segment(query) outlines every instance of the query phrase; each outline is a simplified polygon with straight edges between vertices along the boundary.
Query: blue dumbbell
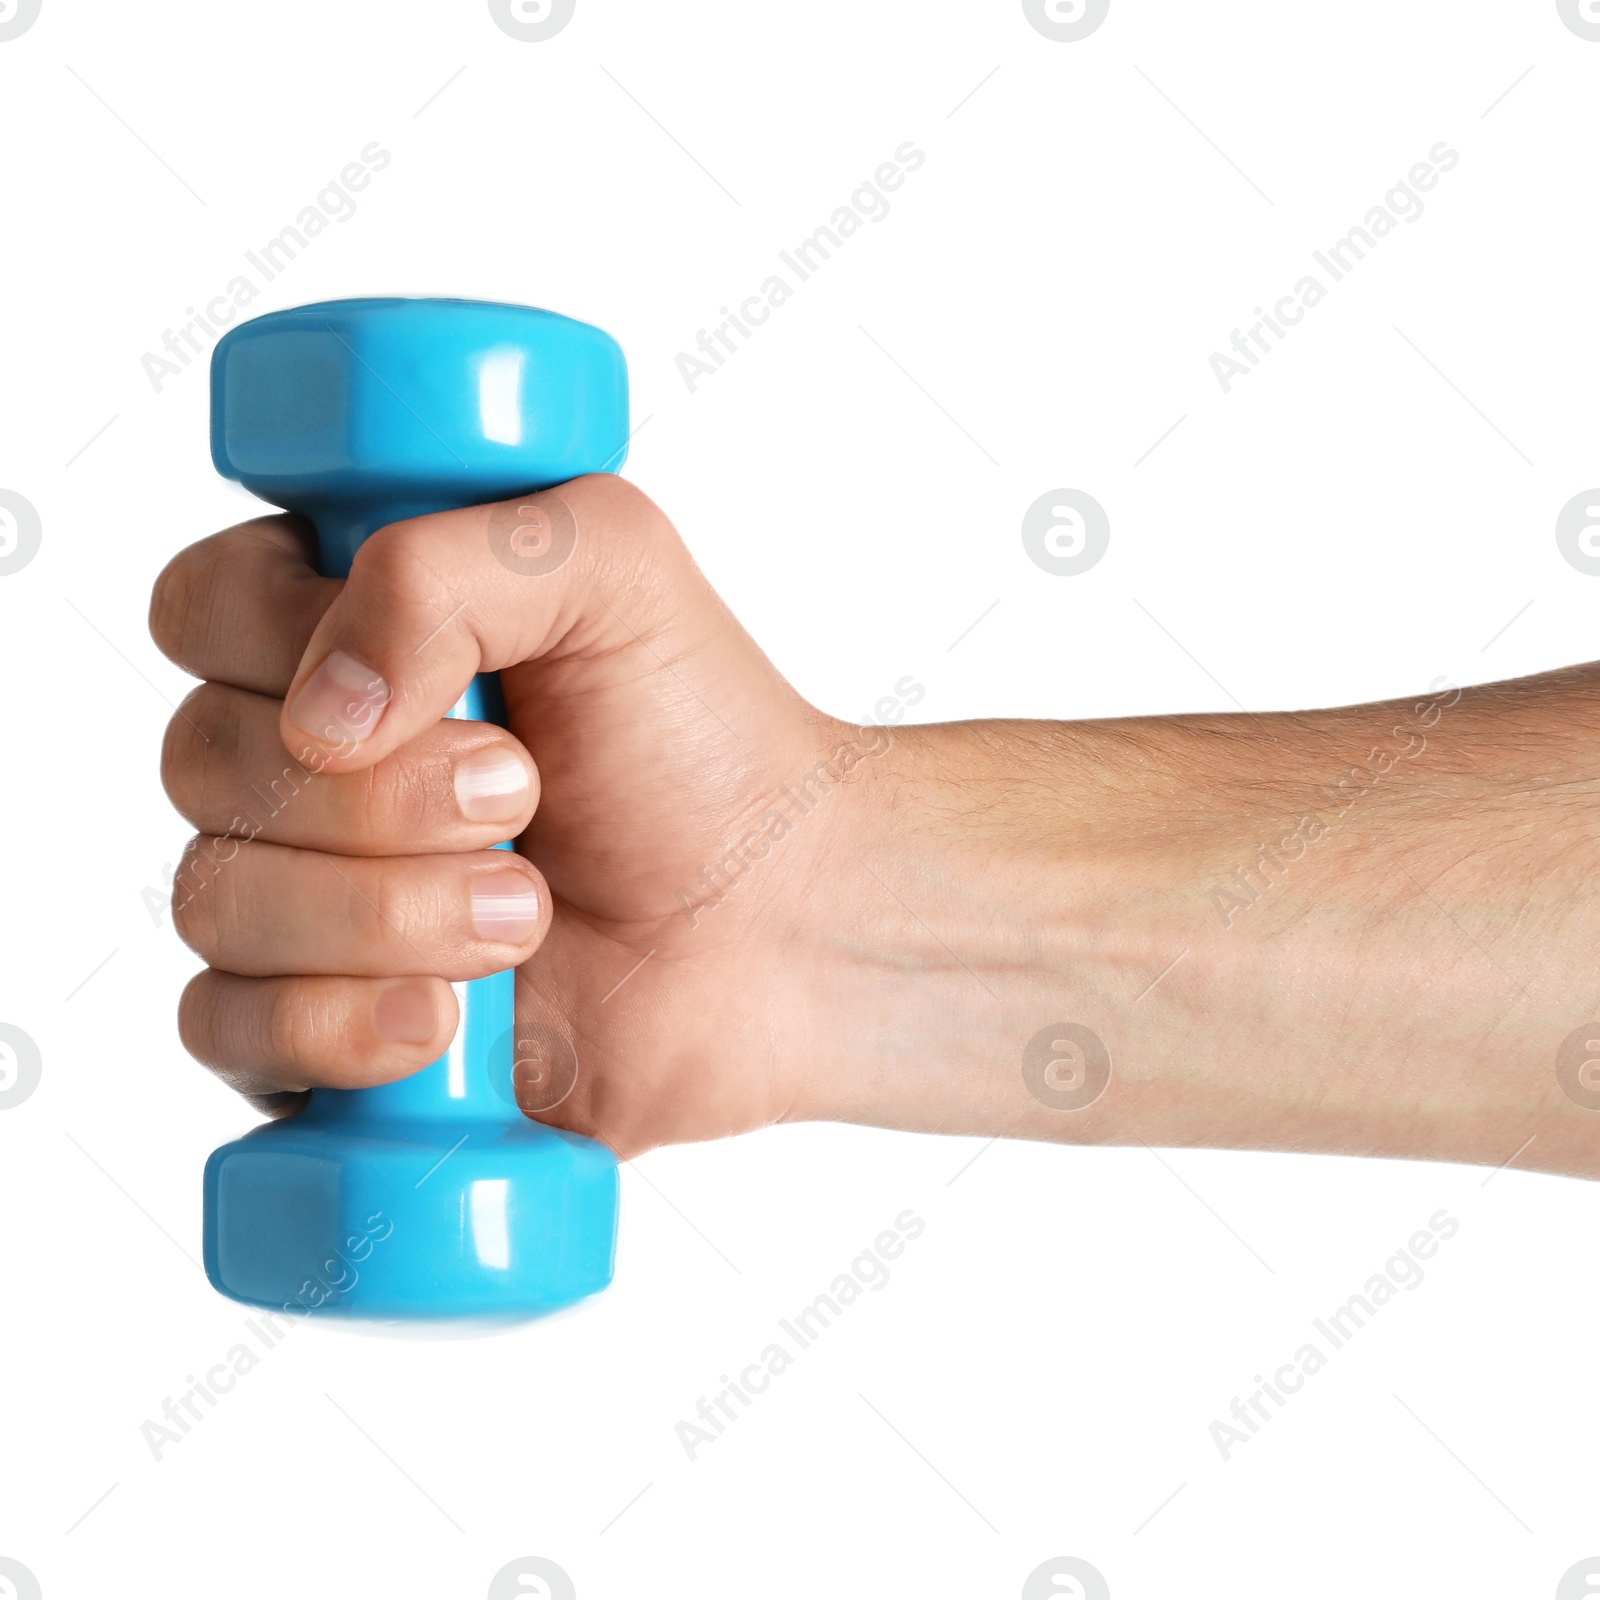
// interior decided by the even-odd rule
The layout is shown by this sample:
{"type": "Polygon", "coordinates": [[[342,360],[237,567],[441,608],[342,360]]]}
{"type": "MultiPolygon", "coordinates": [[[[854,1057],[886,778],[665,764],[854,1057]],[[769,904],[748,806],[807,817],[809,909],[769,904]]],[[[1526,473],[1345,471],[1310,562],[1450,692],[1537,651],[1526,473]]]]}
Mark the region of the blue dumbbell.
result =
{"type": "MultiPolygon", "coordinates": [[[[299,1115],[262,1126],[215,1151],[205,1167],[204,1263],[213,1286],[234,1299],[295,1314],[393,1319],[518,1319],[542,1314],[605,1288],[613,1272],[618,1183],[615,1157],[600,1143],[529,1121],[516,1106],[511,1079],[518,1055],[511,970],[466,983],[461,1027],[448,1054],[402,1082],[362,1091],[315,1090],[299,1115]]],[[[359,299],[295,308],[239,325],[219,342],[212,362],[212,454],[217,469],[271,503],[306,516],[316,529],[323,575],[346,576],[358,545],[378,527],[405,517],[509,499],[621,464],[627,441],[626,367],[619,346],[601,330],[539,309],[451,300],[359,299]]],[[[479,676],[450,715],[504,722],[497,676],[479,676]]],[[[517,570],[542,571],[536,543],[517,570]]],[[[521,562],[513,529],[507,560],[521,562]]]]}

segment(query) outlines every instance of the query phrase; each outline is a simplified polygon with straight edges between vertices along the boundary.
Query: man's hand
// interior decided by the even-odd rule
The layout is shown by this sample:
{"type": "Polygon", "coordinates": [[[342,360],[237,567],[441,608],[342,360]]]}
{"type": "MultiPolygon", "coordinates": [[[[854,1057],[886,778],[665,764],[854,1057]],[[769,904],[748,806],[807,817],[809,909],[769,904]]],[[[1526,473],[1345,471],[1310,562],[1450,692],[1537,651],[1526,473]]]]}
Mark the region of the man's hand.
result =
{"type": "Polygon", "coordinates": [[[200,831],[174,884],[175,922],[207,966],[183,994],[179,1028],[191,1053],[268,1110],[290,1109],[307,1086],[365,1087],[413,1072],[444,1052],[459,1019],[451,983],[517,965],[518,1026],[545,1025],[572,1042],[580,1068],[570,1095],[540,1116],[631,1154],[658,1143],[736,1133],[786,1116],[805,1072],[809,914],[828,905],[829,860],[859,765],[887,748],[887,736],[818,715],[787,686],[707,585],[663,514],[623,480],[596,475],[539,498],[577,527],[572,556],[555,571],[531,576],[498,559],[487,536],[492,507],[424,517],[383,528],[363,545],[346,583],[316,576],[311,531],[291,517],[264,517],[206,539],[176,557],[155,584],[151,629],[163,652],[203,681],[170,722],[162,770],[172,802],[200,831]],[[501,671],[510,730],[444,717],[477,671],[501,671]],[[778,796],[803,785],[814,815],[778,796]],[[518,854],[487,848],[515,837],[518,854]]]}

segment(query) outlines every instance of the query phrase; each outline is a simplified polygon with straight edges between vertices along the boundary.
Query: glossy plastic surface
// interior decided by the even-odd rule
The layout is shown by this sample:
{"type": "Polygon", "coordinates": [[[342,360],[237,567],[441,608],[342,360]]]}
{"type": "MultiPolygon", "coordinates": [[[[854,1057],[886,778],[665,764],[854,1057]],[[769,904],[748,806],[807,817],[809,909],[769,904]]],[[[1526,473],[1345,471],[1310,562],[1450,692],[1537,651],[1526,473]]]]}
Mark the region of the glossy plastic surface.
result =
{"type": "MultiPolygon", "coordinates": [[[[213,1152],[205,1171],[204,1263],[213,1286],[237,1300],[294,1314],[391,1319],[513,1319],[546,1313],[605,1287],[611,1278],[616,1230],[617,1163],[602,1144],[528,1121],[514,1102],[513,974],[508,971],[461,985],[463,1024],[447,1056],[402,1082],[362,1092],[317,1090],[299,1116],[262,1126],[213,1152]]],[[[502,499],[622,465],[628,432],[625,364],[619,346],[600,330],[541,310],[463,301],[372,299],[309,305],[240,324],[221,340],[212,359],[212,453],[217,469],[273,504],[306,515],[317,529],[323,573],[343,577],[362,539],[398,518],[502,499]]],[[[497,677],[478,677],[450,715],[502,721],[497,677]]]]}

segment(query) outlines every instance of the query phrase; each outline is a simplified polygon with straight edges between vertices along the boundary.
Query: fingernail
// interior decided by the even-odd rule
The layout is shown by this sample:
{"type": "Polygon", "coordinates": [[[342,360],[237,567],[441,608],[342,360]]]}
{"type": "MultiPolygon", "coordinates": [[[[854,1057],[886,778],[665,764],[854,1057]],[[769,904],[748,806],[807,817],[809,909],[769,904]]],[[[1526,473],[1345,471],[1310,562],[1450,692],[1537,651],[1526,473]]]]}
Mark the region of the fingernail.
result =
{"type": "Polygon", "coordinates": [[[424,1043],[433,1038],[437,1028],[437,1014],[432,993],[428,984],[404,980],[389,986],[376,999],[373,1009],[374,1027],[380,1036],[391,1042],[417,1044],[424,1043]]]}
{"type": "Polygon", "coordinates": [[[458,763],[454,776],[455,793],[462,815],[470,821],[489,822],[509,821],[523,812],[529,790],[529,780],[526,767],[517,757],[502,747],[491,747],[470,753],[458,763]]]}
{"type": "Polygon", "coordinates": [[[391,690],[385,679],[344,652],[336,650],[327,657],[300,689],[289,709],[290,720],[303,731],[330,746],[357,746],[374,731],[391,697],[391,690]]]}
{"type": "Polygon", "coordinates": [[[521,872],[507,871],[475,878],[471,890],[472,922],[480,938],[516,944],[524,942],[537,927],[539,912],[538,890],[521,872]]]}

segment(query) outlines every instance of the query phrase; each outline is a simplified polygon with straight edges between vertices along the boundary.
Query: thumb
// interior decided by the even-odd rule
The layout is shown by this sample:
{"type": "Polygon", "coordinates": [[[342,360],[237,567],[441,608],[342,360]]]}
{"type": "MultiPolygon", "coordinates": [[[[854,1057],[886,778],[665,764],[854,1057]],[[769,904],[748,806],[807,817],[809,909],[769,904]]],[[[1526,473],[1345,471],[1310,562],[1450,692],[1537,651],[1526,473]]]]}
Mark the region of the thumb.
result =
{"type": "Polygon", "coordinates": [[[683,623],[694,636],[696,619],[720,607],[664,515],[640,492],[614,475],[593,475],[511,501],[407,519],[378,529],[357,551],[348,579],[312,634],[285,699],[280,729],[287,749],[320,770],[349,771],[369,767],[448,713],[475,674],[535,659],[608,648],[639,639],[636,628],[683,623]],[[605,595],[651,595],[651,618],[624,620],[605,595]]]}

